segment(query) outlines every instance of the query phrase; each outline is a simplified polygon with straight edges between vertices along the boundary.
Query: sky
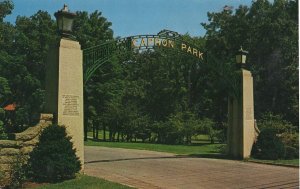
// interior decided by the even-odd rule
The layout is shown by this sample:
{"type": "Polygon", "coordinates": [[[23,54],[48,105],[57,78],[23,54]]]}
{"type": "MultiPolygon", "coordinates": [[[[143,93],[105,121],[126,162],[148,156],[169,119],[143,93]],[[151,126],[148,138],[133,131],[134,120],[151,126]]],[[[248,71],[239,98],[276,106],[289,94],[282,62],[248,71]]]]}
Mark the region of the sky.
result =
{"type": "Polygon", "coordinates": [[[141,34],[155,34],[164,29],[175,31],[181,34],[189,33],[192,36],[202,36],[206,33],[200,23],[208,22],[207,16],[207,12],[217,12],[221,11],[225,5],[232,6],[235,10],[241,4],[249,6],[252,0],[13,0],[14,5],[14,9],[11,15],[7,16],[4,20],[14,23],[18,15],[23,16],[31,16],[39,10],[46,11],[53,16],[56,11],[62,8],[64,4],[67,4],[71,12],[82,11],[87,11],[90,13],[98,9],[106,19],[112,23],[112,28],[114,32],[114,37],[118,36],[123,37],[141,34]]]}

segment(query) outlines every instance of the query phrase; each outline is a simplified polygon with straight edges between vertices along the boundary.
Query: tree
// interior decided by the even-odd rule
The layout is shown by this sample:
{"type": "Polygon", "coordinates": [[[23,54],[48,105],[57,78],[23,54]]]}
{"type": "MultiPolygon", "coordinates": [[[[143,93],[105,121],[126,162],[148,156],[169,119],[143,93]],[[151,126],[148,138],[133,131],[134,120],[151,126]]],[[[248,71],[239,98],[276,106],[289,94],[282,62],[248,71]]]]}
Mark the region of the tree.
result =
{"type": "MultiPolygon", "coordinates": [[[[77,15],[74,21],[73,31],[76,38],[79,42],[81,44],[81,48],[84,49],[100,44],[105,41],[113,39],[113,32],[110,28],[111,24],[106,18],[102,16],[102,13],[98,11],[94,11],[94,12],[90,14],[85,11],[77,11],[76,13],[77,15]]],[[[84,124],[85,126],[85,140],[87,139],[88,125],[89,120],[94,123],[97,128],[99,128],[98,125],[100,122],[96,120],[102,120],[96,118],[96,114],[100,116],[99,112],[102,111],[103,101],[95,96],[101,95],[99,93],[106,92],[100,90],[101,83],[104,83],[101,76],[102,70],[98,70],[95,74],[91,81],[85,84],[84,88],[85,108],[84,106],[85,118],[84,124]],[[90,112],[91,109],[95,109],[95,112],[90,112]],[[90,106],[95,106],[93,108],[90,106]]],[[[107,64],[110,65],[110,63],[107,64]]]]}
{"type": "Polygon", "coordinates": [[[3,18],[10,14],[11,14],[12,10],[13,10],[14,6],[13,2],[10,0],[5,0],[1,2],[0,3],[0,22],[3,22],[3,18]]]}
{"type": "MultiPolygon", "coordinates": [[[[2,18],[11,13],[13,6],[11,1],[6,0],[0,3],[1,22],[0,58],[0,73],[1,77],[7,80],[8,86],[11,90],[11,95],[6,95],[5,99],[6,103],[16,103],[17,107],[12,125],[15,127],[11,132],[21,131],[27,127],[36,124],[39,118],[39,113],[42,112],[44,103],[45,69],[45,63],[49,47],[55,44],[59,36],[56,33],[56,23],[46,11],[39,11],[35,14],[29,17],[22,16],[18,16],[15,25],[4,22],[2,18]]],[[[99,11],[96,11],[90,15],[86,12],[77,12],[78,16],[75,21],[74,31],[77,38],[80,42],[83,48],[98,44],[108,39],[112,39],[112,30],[110,29],[111,23],[106,20],[99,11]]],[[[0,103],[5,103],[2,98],[0,103]]],[[[1,79],[1,84],[3,83],[3,79],[1,79]]]]}
{"type": "Polygon", "coordinates": [[[7,80],[6,78],[0,77],[0,107],[1,107],[6,104],[8,100],[10,95],[11,95],[11,91],[7,80]]]}
{"type": "Polygon", "coordinates": [[[10,26],[11,25],[6,24],[7,29],[13,30],[11,34],[5,37],[5,40],[9,42],[6,45],[6,49],[2,49],[3,54],[2,58],[1,65],[5,65],[5,69],[0,69],[0,71],[8,81],[12,92],[11,101],[17,104],[17,108],[16,112],[17,116],[13,123],[15,129],[11,132],[18,132],[23,130],[27,127],[36,124],[39,120],[39,113],[43,110],[44,96],[44,88],[45,62],[50,43],[52,41],[56,38],[55,33],[55,25],[49,14],[47,12],[39,11],[36,14],[28,18],[26,17],[17,17],[15,28],[10,26]]]}
{"type": "Polygon", "coordinates": [[[206,40],[206,49],[216,58],[228,63],[230,58],[235,56],[236,51],[241,45],[250,52],[248,59],[249,67],[253,74],[254,78],[254,92],[256,117],[259,117],[268,111],[283,115],[284,118],[291,121],[294,125],[298,125],[298,57],[298,18],[294,15],[298,15],[298,11],[297,7],[298,1],[275,0],[273,4],[265,0],[257,0],[252,3],[251,7],[240,6],[234,11],[225,9],[221,12],[215,13],[208,13],[208,18],[209,22],[202,24],[207,31],[205,36],[206,40]]]}
{"type": "Polygon", "coordinates": [[[3,109],[1,107],[0,110],[0,140],[5,139],[7,139],[6,129],[5,129],[3,120],[4,120],[5,113],[3,109]]]}
{"type": "Polygon", "coordinates": [[[112,23],[108,21],[107,20],[103,15],[102,17],[102,13],[98,11],[94,11],[93,13],[89,14],[88,12],[84,11],[77,11],[76,13],[77,15],[74,21],[74,26],[73,28],[74,34],[79,42],[80,42],[82,49],[83,49],[97,45],[98,45],[105,41],[113,38],[113,32],[111,28],[112,23]]]}

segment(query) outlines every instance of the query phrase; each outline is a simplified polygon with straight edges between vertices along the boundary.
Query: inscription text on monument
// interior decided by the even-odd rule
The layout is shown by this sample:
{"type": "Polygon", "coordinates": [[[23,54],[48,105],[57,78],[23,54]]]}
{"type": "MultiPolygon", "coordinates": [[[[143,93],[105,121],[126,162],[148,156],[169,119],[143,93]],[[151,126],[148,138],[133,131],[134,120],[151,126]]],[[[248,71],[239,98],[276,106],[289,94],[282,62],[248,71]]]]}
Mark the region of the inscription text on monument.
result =
{"type": "Polygon", "coordinates": [[[79,96],[73,95],[62,95],[63,114],[63,115],[70,116],[79,116],[79,96]]]}

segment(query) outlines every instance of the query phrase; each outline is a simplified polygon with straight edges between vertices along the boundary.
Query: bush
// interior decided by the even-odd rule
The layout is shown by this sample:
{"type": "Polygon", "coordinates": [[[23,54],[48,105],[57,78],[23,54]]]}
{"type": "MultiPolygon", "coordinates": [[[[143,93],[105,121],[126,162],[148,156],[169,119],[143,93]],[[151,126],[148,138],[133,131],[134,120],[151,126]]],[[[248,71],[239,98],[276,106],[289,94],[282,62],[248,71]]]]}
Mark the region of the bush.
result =
{"type": "Polygon", "coordinates": [[[295,159],[299,157],[299,151],[295,148],[290,146],[286,146],[285,149],[285,159],[295,159]]]}
{"type": "Polygon", "coordinates": [[[11,177],[10,183],[8,187],[10,189],[15,189],[22,188],[22,186],[24,182],[26,179],[26,172],[25,163],[26,161],[23,155],[22,154],[18,154],[15,158],[11,165],[10,169],[10,179],[11,177]]]}
{"type": "Polygon", "coordinates": [[[197,130],[198,134],[206,134],[208,135],[210,140],[213,145],[214,141],[214,140],[218,133],[217,129],[216,131],[214,127],[215,126],[215,122],[212,120],[208,118],[204,118],[200,120],[198,125],[197,130]]]}
{"type": "Polygon", "coordinates": [[[67,136],[65,127],[61,126],[53,125],[46,128],[42,133],[39,139],[39,142],[34,150],[30,154],[29,163],[29,173],[32,177],[38,181],[50,182],[54,182],[72,178],[74,178],[76,173],[81,169],[81,165],[79,160],[75,154],[75,149],[73,149],[73,145],[70,141],[71,138],[67,136]]]}
{"type": "Polygon", "coordinates": [[[276,134],[280,134],[286,132],[292,132],[297,130],[291,123],[283,119],[283,117],[279,115],[275,115],[270,112],[268,112],[264,114],[258,122],[258,128],[261,130],[268,128],[275,129],[276,133],[276,134]]]}
{"type": "Polygon", "coordinates": [[[3,121],[5,116],[5,112],[1,107],[0,109],[0,140],[7,139],[7,136],[3,121]]]}
{"type": "Polygon", "coordinates": [[[299,134],[297,133],[290,133],[284,132],[286,133],[282,133],[280,136],[281,141],[283,142],[285,146],[288,146],[293,147],[297,149],[299,149],[299,134]]]}
{"type": "Polygon", "coordinates": [[[285,150],[284,145],[279,138],[279,137],[276,136],[276,131],[275,129],[267,128],[261,131],[258,137],[257,141],[254,146],[252,150],[252,156],[259,159],[265,159],[274,160],[282,158],[284,158],[285,150]]]}
{"type": "Polygon", "coordinates": [[[0,140],[4,140],[8,138],[7,133],[5,131],[4,125],[2,121],[0,119],[0,140]]]}
{"type": "Polygon", "coordinates": [[[226,130],[218,130],[216,134],[216,137],[220,144],[221,143],[226,143],[226,139],[227,137],[225,131],[226,130]]]}
{"type": "Polygon", "coordinates": [[[216,137],[218,139],[219,143],[226,143],[227,139],[227,133],[228,125],[227,123],[223,123],[219,125],[219,127],[216,137]]]}

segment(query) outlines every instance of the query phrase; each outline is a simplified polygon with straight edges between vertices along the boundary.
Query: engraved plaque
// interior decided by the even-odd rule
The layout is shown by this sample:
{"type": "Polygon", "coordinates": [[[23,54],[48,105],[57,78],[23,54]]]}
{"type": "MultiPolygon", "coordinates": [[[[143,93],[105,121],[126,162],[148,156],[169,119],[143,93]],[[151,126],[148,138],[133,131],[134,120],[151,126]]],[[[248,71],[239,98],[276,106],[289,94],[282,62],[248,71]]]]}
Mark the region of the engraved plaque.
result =
{"type": "Polygon", "coordinates": [[[63,115],[70,116],[79,116],[79,96],[73,95],[62,95],[63,114],[63,115]]]}

